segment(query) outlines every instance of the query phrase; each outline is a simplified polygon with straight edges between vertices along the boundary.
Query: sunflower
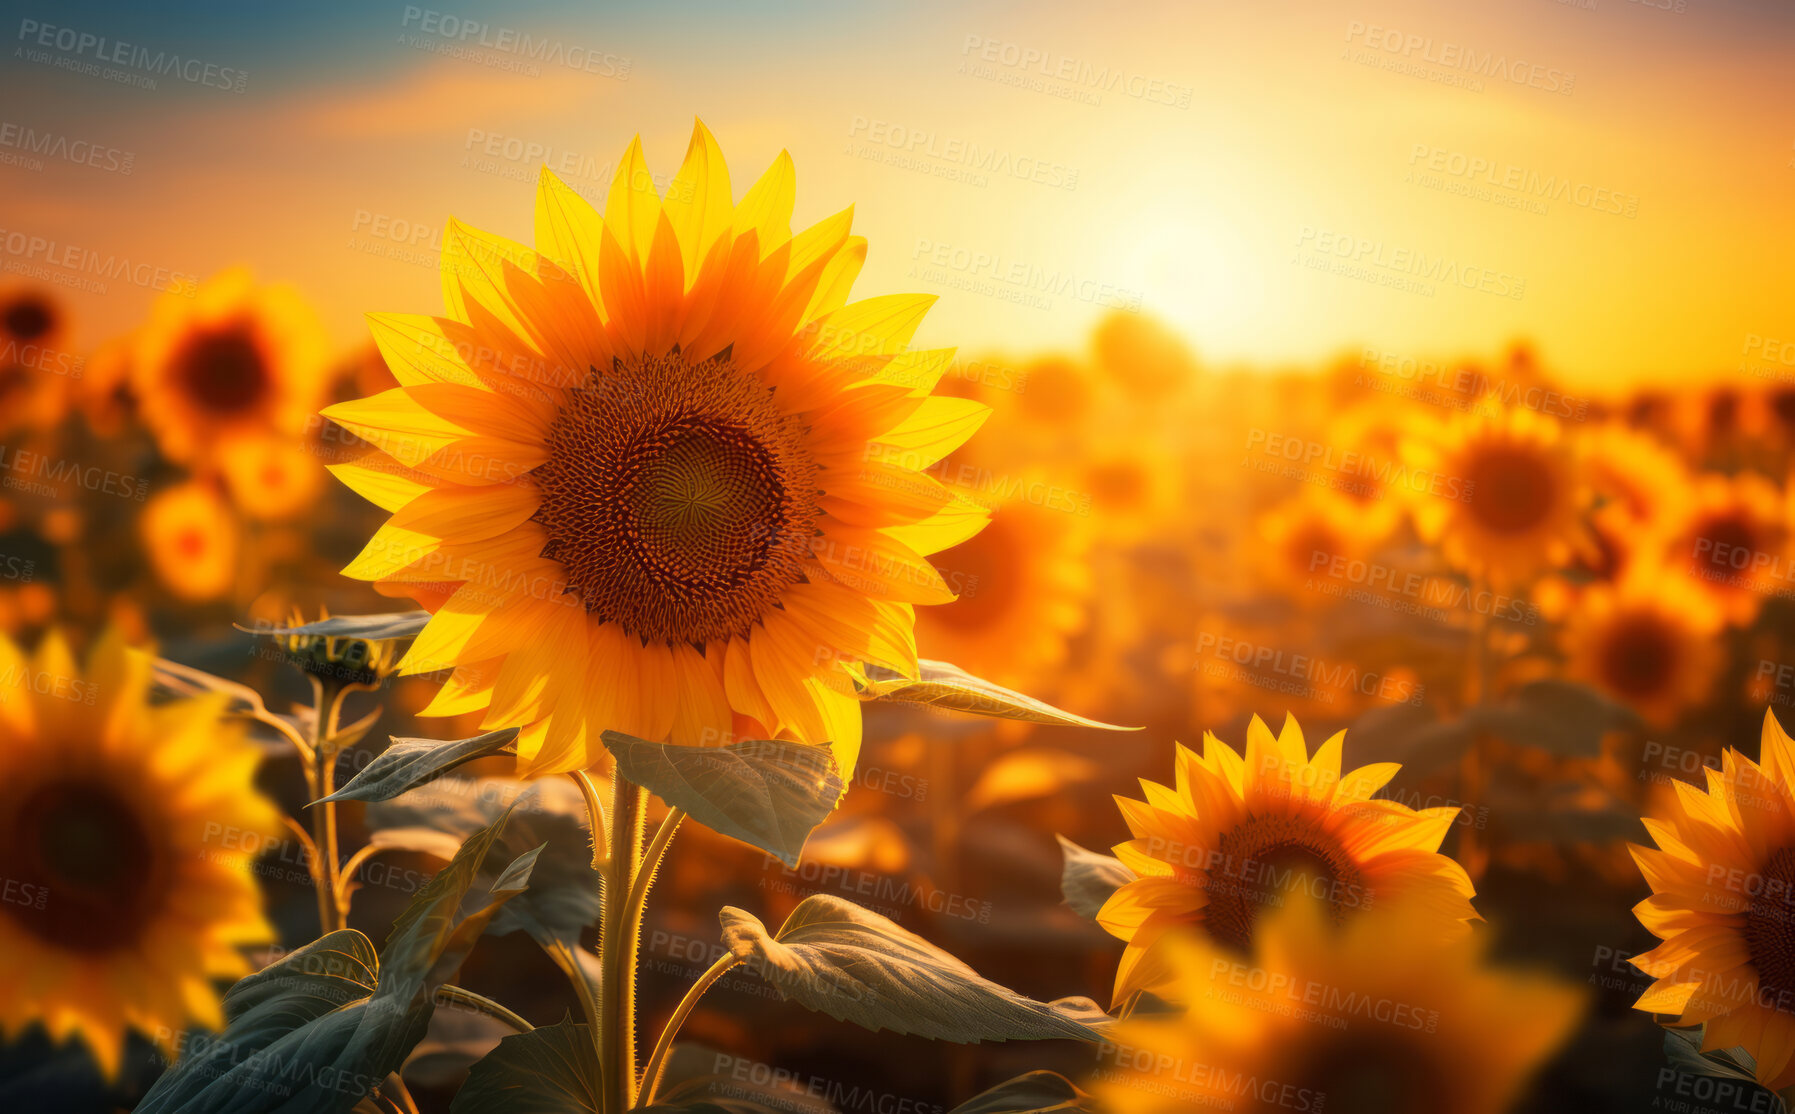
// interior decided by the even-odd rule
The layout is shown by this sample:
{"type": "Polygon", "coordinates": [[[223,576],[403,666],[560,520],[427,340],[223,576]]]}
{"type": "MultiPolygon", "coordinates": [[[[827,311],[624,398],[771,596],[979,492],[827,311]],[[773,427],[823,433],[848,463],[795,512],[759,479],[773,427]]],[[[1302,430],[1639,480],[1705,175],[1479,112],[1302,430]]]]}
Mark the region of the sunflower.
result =
{"type": "Polygon", "coordinates": [[[82,368],[78,358],[67,352],[63,308],[46,292],[30,286],[0,287],[0,432],[20,428],[46,429],[57,424],[67,411],[73,381],[79,378],[82,368]]]}
{"type": "Polygon", "coordinates": [[[251,860],[279,831],[278,813],[252,784],[260,753],[224,714],[223,693],[149,705],[149,659],[128,649],[116,632],[103,637],[80,669],[60,633],[52,631],[28,659],[12,641],[0,636],[0,873],[8,882],[0,914],[0,1026],[10,1038],[37,1021],[56,1042],[79,1036],[109,1076],[118,1071],[126,1028],[138,1029],[171,1053],[190,1021],[217,1029],[224,1021],[214,980],[249,973],[239,948],[269,942],[251,860]]]}
{"type": "Polygon", "coordinates": [[[252,519],[281,520],[292,518],[315,503],[325,483],[324,468],[310,445],[300,440],[270,436],[244,437],[220,454],[223,476],[233,503],[252,519]]]}
{"type": "Polygon", "coordinates": [[[519,757],[527,772],[561,771],[593,763],[603,729],[696,745],[750,732],[833,744],[844,772],[852,772],[862,726],[847,667],[859,661],[914,672],[913,607],[955,598],[925,555],[966,539],[983,521],[923,471],[971,436],[989,408],[930,394],[952,353],[906,348],[933,297],[905,295],[846,301],[867,251],[845,211],[792,236],[793,168],[784,152],[736,205],[717,142],[700,123],[666,197],[655,197],[638,138],[627,149],[601,215],[545,169],[537,198],[536,251],[450,222],[443,249],[447,317],[373,315],[373,333],[400,387],[325,412],[399,465],[337,464],[332,471],[393,515],[346,573],[416,597],[435,613],[401,665],[405,673],[457,668],[431,711],[448,715],[484,707],[488,727],[520,726],[519,757]]]}
{"type": "Polygon", "coordinates": [[[1792,574],[1790,562],[1790,538],[1787,512],[1774,484],[1757,473],[1744,472],[1730,477],[1710,472],[1695,482],[1688,508],[1679,525],[1669,530],[1665,550],[1673,568],[1684,573],[1723,608],[1729,622],[1743,626],[1754,620],[1766,594],[1784,585],[1792,574]]]}
{"type": "Polygon", "coordinates": [[[237,576],[239,543],[234,513],[211,485],[192,480],[155,494],[146,504],[139,522],[143,540],[155,577],[177,597],[192,602],[203,602],[228,596],[237,576]]]}
{"type": "Polygon", "coordinates": [[[1266,919],[1249,960],[1198,938],[1171,938],[1173,996],[1189,1005],[1178,1015],[1137,1016],[1117,1026],[1102,1049],[1092,1088],[1114,1114],[1181,1114],[1189,1110],[1375,1112],[1379,1114],[1497,1114],[1510,1109],[1539,1066],[1571,1036],[1585,1002],[1577,987],[1550,978],[1499,970],[1483,963],[1483,941],[1474,935],[1442,942],[1432,927],[1433,912],[1401,904],[1375,908],[1335,931],[1317,904],[1302,900],[1266,919]]]}
{"type": "Polygon", "coordinates": [[[1723,659],[1715,640],[1724,623],[1719,609],[1687,580],[1651,567],[1635,566],[1619,583],[1594,583],[1578,595],[1576,605],[1570,608],[1560,637],[1568,660],[1567,673],[1631,707],[1652,725],[1668,727],[1682,710],[1706,700],[1723,659]]]}
{"type": "Polygon", "coordinates": [[[1586,495],[1578,474],[1574,449],[1554,420],[1522,407],[1462,414],[1404,443],[1404,457],[1411,470],[1405,477],[1418,529],[1425,540],[1439,545],[1447,561],[1455,567],[1505,585],[1524,582],[1550,565],[1564,565],[1586,542],[1579,523],[1586,495]]]}
{"type": "Polygon", "coordinates": [[[1302,494],[1277,506],[1258,517],[1255,529],[1259,558],[1251,563],[1269,585],[1300,604],[1314,604],[1329,597],[1316,591],[1316,582],[1327,583],[1330,576],[1337,577],[1341,564],[1363,556],[1368,548],[1358,529],[1360,522],[1351,503],[1328,494],[1302,494]]]}
{"type": "Polygon", "coordinates": [[[329,388],[326,338],[310,308],[287,286],[256,287],[248,269],[233,267],[192,290],[169,291],[156,303],[151,319],[137,335],[131,359],[133,386],[143,420],[152,429],[165,456],[182,463],[209,460],[214,452],[227,451],[245,436],[294,435],[302,432],[329,388]]]}
{"type": "Polygon", "coordinates": [[[1390,762],[1342,773],[1343,731],[1331,737],[1311,757],[1297,722],[1289,717],[1276,737],[1256,715],[1249,724],[1245,756],[1206,733],[1203,755],[1178,746],[1175,789],[1142,780],[1146,801],[1115,798],[1135,839],[1114,848],[1116,855],[1140,877],[1118,889],[1097,914],[1100,925],[1128,944],[1117,973],[1114,998],[1118,1004],[1135,991],[1159,988],[1167,975],[1158,943],[1178,925],[1200,925],[1211,940],[1242,953],[1250,950],[1259,913],[1299,891],[1323,899],[1337,921],[1366,907],[1400,898],[1425,904],[1439,935],[1459,935],[1476,916],[1469,901],[1474,889],[1463,868],[1437,850],[1460,811],[1455,806],[1416,810],[1395,801],[1371,799],[1400,769],[1390,762]]]}
{"type": "Polygon", "coordinates": [[[1633,908],[1641,923],[1664,943],[1631,961],[1655,981],[1634,1005],[1637,1010],[1674,1016],[1680,1026],[1703,1025],[1702,1050],[1742,1047],[1755,1058],[1758,1081],[1775,1091],[1795,1084],[1795,743],[1766,711],[1759,763],[1728,747],[1719,770],[1708,770],[1706,792],[1679,780],[1667,815],[1643,819],[1658,848],[1628,845],[1653,894],[1633,908]]]}
{"type": "Polygon", "coordinates": [[[1090,622],[1096,584],[1091,564],[1093,526],[1085,495],[1059,487],[1038,474],[1008,476],[968,463],[965,469],[949,468],[950,477],[968,480],[976,498],[993,504],[989,522],[977,535],[932,557],[934,564],[959,598],[917,616],[918,639],[931,648],[929,654],[1003,685],[1027,689],[1047,682],[1067,661],[1071,642],[1090,622]]]}
{"type": "Polygon", "coordinates": [[[1689,497],[1690,476],[1680,457],[1653,437],[1618,424],[1603,424],[1586,435],[1586,454],[1584,459],[1591,488],[1604,509],[1614,511],[1621,519],[1637,528],[1652,529],[1661,523],[1677,521],[1685,511],[1689,497]]]}

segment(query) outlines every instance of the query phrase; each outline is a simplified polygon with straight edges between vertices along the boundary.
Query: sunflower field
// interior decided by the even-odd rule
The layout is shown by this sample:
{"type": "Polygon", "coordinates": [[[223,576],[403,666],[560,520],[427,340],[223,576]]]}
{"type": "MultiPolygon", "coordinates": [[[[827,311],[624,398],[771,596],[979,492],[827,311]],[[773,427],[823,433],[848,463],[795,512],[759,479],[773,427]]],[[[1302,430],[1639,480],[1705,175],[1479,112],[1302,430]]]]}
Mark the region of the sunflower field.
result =
{"type": "MultiPolygon", "coordinates": [[[[221,57],[288,57],[232,24],[165,66],[123,40],[152,33],[109,7],[24,14],[6,89],[73,88],[128,120],[153,92],[193,145],[78,156],[63,132],[1,122],[0,333],[0,1110],[166,1114],[877,1114],[1614,1111],[1779,1112],[1795,1097],[1795,570],[1795,350],[1765,318],[1728,369],[1660,376],[1591,370],[1579,333],[1493,268],[1400,303],[1424,339],[1459,299],[1505,303],[1459,342],[1368,343],[1330,325],[1320,350],[1283,348],[1288,305],[1243,328],[1264,359],[1212,356],[1190,286],[1047,280],[1026,260],[969,252],[934,198],[1062,190],[1069,222],[1152,202],[1119,182],[855,111],[845,131],[781,146],[770,71],[741,108],[705,85],[652,84],[664,31],[618,17],[640,60],[555,29],[589,15],[363,13],[426,78],[395,93],[345,85],[256,141],[298,153],[247,175],[306,174],[306,143],[396,143],[440,104],[471,108],[437,146],[464,160],[446,186],[375,185],[350,162],[305,181],[358,198],[328,279],[268,264],[259,243],[319,237],[303,191],[222,232],[184,201],[163,220],[124,185],[134,162],[252,135],[201,96],[254,96],[221,57]],[[44,160],[99,170],[143,234],[226,247],[131,255],[17,229],[96,210],[44,160]],[[620,93],[582,118],[600,156],[511,140],[477,113],[540,112],[567,68],[620,93]],[[490,196],[492,221],[393,219],[383,198],[412,189],[490,196]],[[636,138],[626,111],[655,97],[681,110],[683,159],[655,121],[636,138]],[[878,184],[865,204],[836,203],[845,162],[878,184]]],[[[938,77],[1048,113],[1149,114],[1230,135],[1169,59],[1143,44],[1118,73],[971,31],[934,9],[959,68],[938,77]]],[[[1262,250],[1331,301],[1419,293],[1405,247],[1336,233],[1322,215],[1262,250]]],[[[1427,67],[1428,113],[1491,75],[1344,11],[1346,75],[1382,91],[1427,67]]],[[[1606,213],[1576,187],[1528,271],[1537,292],[1606,213]]],[[[1222,223],[1167,248],[1243,320],[1258,302],[1199,270],[1230,262],[1222,223]]],[[[1540,63],[1489,97],[1570,93],[1569,72],[1540,63]]],[[[1419,190],[1453,158],[1403,145],[1419,190]]],[[[1586,42],[1555,57],[1601,76],[1609,56],[1586,42]]],[[[1644,346],[1693,323],[1629,317],[1644,346]]],[[[1733,13],[1752,27],[1795,43],[1780,16],[1733,13]]],[[[1276,157],[1226,139],[1215,159],[1276,157]]],[[[1558,39],[1524,19],[1544,62],[1558,39]]]]}

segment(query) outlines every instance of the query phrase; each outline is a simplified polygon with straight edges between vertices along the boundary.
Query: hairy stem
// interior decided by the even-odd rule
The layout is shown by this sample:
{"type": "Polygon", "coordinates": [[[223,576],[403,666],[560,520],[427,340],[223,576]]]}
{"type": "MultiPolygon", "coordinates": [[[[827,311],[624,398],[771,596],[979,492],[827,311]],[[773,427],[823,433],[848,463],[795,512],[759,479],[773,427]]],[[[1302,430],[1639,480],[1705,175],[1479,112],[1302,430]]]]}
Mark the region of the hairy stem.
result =
{"type": "MultiPolygon", "coordinates": [[[[343,905],[339,898],[336,804],[312,804],[313,833],[312,841],[319,868],[316,874],[321,935],[340,929],[345,919],[343,905]]],[[[319,800],[333,793],[337,750],[335,742],[340,716],[342,698],[347,688],[341,684],[313,678],[314,706],[312,749],[314,760],[314,790],[319,800]]]]}
{"type": "Polygon", "coordinates": [[[630,900],[640,864],[645,790],[614,774],[612,803],[609,814],[609,852],[603,875],[600,1008],[600,1061],[606,1093],[606,1114],[623,1114],[634,1104],[636,1080],[634,1017],[635,966],[637,961],[639,916],[631,910],[630,900]]]}
{"type": "Polygon", "coordinates": [[[672,1045],[684,1023],[706,991],[731,969],[744,961],[733,954],[725,954],[700,976],[683,996],[672,1015],[660,1033],[643,1075],[641,1101],[644,1106],[653,1102],[672,1045]]]}

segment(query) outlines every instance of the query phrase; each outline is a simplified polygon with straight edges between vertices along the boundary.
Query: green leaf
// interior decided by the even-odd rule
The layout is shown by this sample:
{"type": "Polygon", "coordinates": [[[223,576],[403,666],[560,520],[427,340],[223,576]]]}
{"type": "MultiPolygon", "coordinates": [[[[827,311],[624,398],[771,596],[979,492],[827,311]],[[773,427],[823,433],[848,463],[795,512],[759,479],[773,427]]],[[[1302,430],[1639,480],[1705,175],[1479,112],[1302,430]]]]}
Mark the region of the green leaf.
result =
{"type": "Polygon", "coordinates": [[[565,1021],[503,1038],[492,1052],[473,1065],[463,1086],[450,1104],[451,1114],[597,1114],[602,1108],[603,1087],[601,1074],[588,1025],[565,1021]]]}
{"type": "Polygon", "coordinates": [[[506,778],[465,779],[452,777],[367,808],[366,820],[373,829],[369,842],[450,858],[463,839],[510,812],[489,864],[539,848],[529,878],[529,889],[504,905],[487,929],[498,936],[523,929],[541,943],[564,940],[577,955],[581,930],[598,919],[600,911],[600,877],[592,867],[592,842],[584,795],[567,779],[527,782],[506,778]]]}
{"type": "Polygon", "coordinates": [[[921,660],[918,677],[910,678],[879,667],[867,666],[865,682],[858,685],[862,700],[914,703],[967,714],[1057,726],[1069,726],[1128,732],[1141,728],[1119,726],[1079,716],[968,673],[951,663],[921,660]]]}
{"type": "Polygon", "coordinates": [[[1482,705],[1468,710],[1465,718],[1474,726],[1513,742],[1541,747],[1554,754],[1577,757],[1599,757],[1603,738],[1608,732],[1636,725],[1637,715],[1588,686],[1554,679],[1531,681],[1501,703],[1482,705]]]}
{"type": "Polygon", "coordinates": [[[518,733],[518,728],[506,728],[467,739],[449,742],[415,738],[393,738],[390,746],[334,793],[313,804],[351,800],[384,801],[425,784],[472,760],[504,752],[512,745],[518,733]]]}
{"type": "Polygon", "coordinates": [[[810,832],[833,811],[844,789],[839,770],[830,748],[786,741],[752,740],[713,748],[654,743],[609,730],[601,738],[614,757],[619,775],[650,790],[670,805],[683,809],[696,821],[720,833],[751,844],[795,867],[810,832]]]}
{"type": "Polygon", "coordinates": [[[337,616],[293,627],[266,626],[238,627],[247,633],[271,636],[332,636],[374,641],[398,640],[412,638],[422,631],[432,617],[430,611],[417,610],[409,612],[337,616]]]}
{"type": "Polygon", "coordinates": [[[1049,1071],[1033,1071],[1000,1084],[954,1108],[949,1114],[1067,1114],[1074,1112],[1091,1112],[1097,1109],[1094,1099],[1063,1076],[1049,1071]]]}
{"type": "Polygon", "coordinates": [[[328,935],[239,982],[226,996],[227,1025],[223,1033],[200,1044],[162,1075],[136,1109],[146,1114],[334,1114],[349,1111],[399,1067],[425,1032],[432,1012],[434,989],[457,969],[473,937],[508,895],[500,895],[471,919],[455,915],[498,831],[496,825],[468,839],[454,859],[425,886],[398,922],[377,960],[364,935],[348,928],[328,935]]]}
{"type": "Polygon", "coordinates": [[[815,1091],[830,1089],[816,1086],[818,1080],[695,1043],[683,1041],[672,1046],[655,1104],[638,1109],[634,1114],[836,1114],[836,1108],[815,1091]]]}
{"type": "Polygon", "coordinates": [[[1117,858],[1091,851],[1062,836],[1055,835],[1063,852],[1061,887],[1065,903],[1085,919],[1094,919],[1099,909],[1119,887],[1135,880],[1136,875],[1117,858]]]}
{"type": "Polygon", "coordinates": [[[961,1043],[1023,1039],[1101,1040],[1112,1019],[1088,998],[1067,998],[1044,1004],[984,979],[957,958],[879,915],[833,895],[816,894],[801,902],[774,937],[754,915],[728,906],[720,913],[724,944],[790,1001],[875,1031],[888,1030],[961,1043]]]}

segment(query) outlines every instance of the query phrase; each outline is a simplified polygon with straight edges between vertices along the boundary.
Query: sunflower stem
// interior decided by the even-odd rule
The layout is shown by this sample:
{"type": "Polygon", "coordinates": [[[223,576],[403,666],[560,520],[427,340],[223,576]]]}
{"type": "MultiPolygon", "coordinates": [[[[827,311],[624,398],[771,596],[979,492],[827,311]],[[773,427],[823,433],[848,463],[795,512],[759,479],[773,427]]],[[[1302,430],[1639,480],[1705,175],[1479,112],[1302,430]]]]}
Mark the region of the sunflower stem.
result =
{"type": "MultiPolygon", "coordinates": [[[[334,803],[313,804],[313,844],[319,867],[317,872],[320,933],[327,934],[343,926],[345,918],[344,903],[339,895],[336,808],[334,803]]],[[[348,688],[342,683],[313,677],[314,705],[312,748],[315,761],[314,772],[316,801],[333,794],[337,748],[336,743],[342,700],[348,688]]]]}
{"type": "Polygon", "coordinates": [[[732,953],[721,957],[694,982],[679,1002],[674,1012],[660,1033],[643,1075],[641,1094],[641,1105],[652,1105],[673,1043],[688,1017],[707,990],[744,959],[732,953]]]}
{"type": "Polygon", "coordinates": [[[603,899],[601,950],[601,975],[598,1034],[601,1070],[606,1092],[606,1114],[625,1114],[634,1104],[636,1085],[636,1056],[634,1026],[634,996],[640,914],[630,909],[636,877],[640,867],[645,791],[614,772],[612,804],[609,813],[609,854],[603,873],[603,899]]]}

